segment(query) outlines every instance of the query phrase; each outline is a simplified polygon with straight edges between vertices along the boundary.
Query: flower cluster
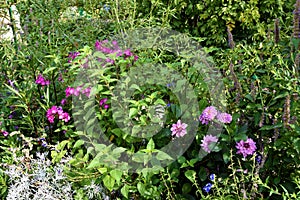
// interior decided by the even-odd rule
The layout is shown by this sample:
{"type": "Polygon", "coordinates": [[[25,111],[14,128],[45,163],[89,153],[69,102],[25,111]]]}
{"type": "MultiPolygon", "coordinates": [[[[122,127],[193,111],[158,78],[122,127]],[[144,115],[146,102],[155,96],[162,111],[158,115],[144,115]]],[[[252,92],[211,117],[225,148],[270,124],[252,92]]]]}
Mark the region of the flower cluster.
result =
{"type": "Polygon", "coordinates": [[[92,88],[88,87],[84,89],[82,89],[82,86],[78,86],[77,88],[70,87],[68,86],[65,91],[66,95],[66,97],[68,97],[72,95],[79,96],[80,93],[86,95],[88,98],[90,95],[90,93],[91,89],[92,88]]]}
{"type": "Polygon", "coordinates": [[[71,63],[76,57],[80,55],[80,53],[78,52],[70,52],[68,58],[69,58],[68,62],[71,63]]]}
{"type": "Polygon", "coordinates": [[[186,127],[187,129],[187,124],[181,122],[181,120],[178,120],[176,124],[173,124],[171,129],[172,133],[172,136],[176,135],[174,136],[178,137],[182,137],[187,134],[186,127]]]}
{"type": "Polygon", "coordinates": [[[107,109],[109,108],[109,105],[108,104],[104,104],[106,103],[108,99],[106,98],[102,98],[99,102],[100,107],[104,107],[102,108],[107,109]]]}
{"type": "Polygon", "coordinates": [[[51,108],[47,110],[47,112],[46,116],[48,120],[50,123],[54,123],[55,116],[58,116],[59,119],[65,122],[68,122],[70,119],[70,117],[68,113],[63,111],[62,107],[52,106],[51,108]]]}
{"type": "Polygon", "coordinates": [[[217,143],[218,139],[216,136],[209,135],[205,135],[207,136],[204,136],[203,140],[201,140],[202,144],[201,142],[201,146],[204,150],[205,151],[208,153],[212,152],[211,151],[211,144],[217,143]]]}
{"type": "Polygon", "coordinates": [[[246,155],[253,155],[253,154],[256,150],[256,143],[250,138],[249,137],[246,141],[242,140],[237,143],[236,144],[236,148],[238,149],[237,154],[242,154],[244,158],[248,156],[246,155]]]}
{"type": "Polygon", "coordinates": [[[226,113],[222,113],[217,110],[214,106],[210,106],[205,108],[199,118],[200,122],[207,125],[208,123],[216,118],[219,122],[224,123],[230,123],[232,120],[232,116],[230,114],[226,113]]]}
{"type": "MultiPolygon", "coordinates": [[[[207,183],[203,188],[203,190],[207,193],[210,191],[213,186],[213,184],[211,183],[207,183]]],[[[211,174],[209,177],[210,180],[213,181],[214,181],[215,177],[215,174],[211,174]]]]}
{"type": "MultiPolygon", "coordinates": [[[[139,57],[135,55],[129,50],[131,49],[127,49],[123,51],[119,48],[117,41],[112,41],[111,44],[108,44],[108,40],[98,41],[98,39],[95,43],[95,49],[98,51],[100,51],[106,54],[112,54],[116,53],[117,58],[118,57],[122,57],[123,55],[124,59],[126,59],[133,56],[135,62],[138,58],[139,57]],[[107,46],[111,46],[112,47],[107,47],[107,46]]],[[[109,58],[108,59],[107,57],[106,62],[113,64],[115,62],[109,58]]]]}
{"type": "Polygon", "coordinates": [[[41,74],[39,74],[37,79],[36,79],[35,83],[43,86],[51,84],[50,83],[50,81],[45,79],[41,74]]]}

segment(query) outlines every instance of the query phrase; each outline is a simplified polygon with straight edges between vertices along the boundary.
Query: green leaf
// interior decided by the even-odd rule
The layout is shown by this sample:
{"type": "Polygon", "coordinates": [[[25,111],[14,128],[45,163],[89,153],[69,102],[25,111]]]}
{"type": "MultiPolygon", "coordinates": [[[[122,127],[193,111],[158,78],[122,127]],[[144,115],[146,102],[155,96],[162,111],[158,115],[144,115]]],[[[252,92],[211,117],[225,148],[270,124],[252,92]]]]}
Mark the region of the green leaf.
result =
{"type": "Polygon", "coordinates": [[[103,180],[103,182],[107,189],[111,191],[113,190],[115,184],[115,180],[112,176],[108,175],[106,175],[103,180]]]}
{"type": "Polygon", "coordinates": [[[103,167],[104,168],[97,168],[98,171],[102,174],[103,174],[107,172],[107,168],[103,167]]]}
{"type": "Polygon", "coordinates": [[[156,156],[157,159],[160,160],[173,160],[173,158],[169,155],[163,151],[159,151],[157,155],[156,156]]]}
{"type": "Polygon", "coordinates": [[[279,124],[271,125],[265,125],[258,130],[272,130],[273,129],[280,128],[284,125],[281,123],[277,123],[279,124]]]}
{"type": "Polygon", "coordinates": [[[140,194],[143,195],[145,194],[146,190],[146,188],[144,184],[140,182],[137,184],[137,188],[140,194]]]}
{"type": "Polygon", "coordinates": [[[189,170],[185,172],[185,176],[193,183],[195,182],[196,174],[197,173],[193,170],[189,170]]]}
{"type": "Polygon", "coordinates": [[[148,149],[146,150],[154,150],[155,146],[155,144],[152,138],[151,138],[148,143],[146,148],[148,149]]]}
{"type": "Polygon", "coordinates": [[[110,174],[116,181],[118,186],[120,183],[120,181],[123,173],[122,172],[122,171],[115,169],[116,170],[112,170],[110,173],[110,174]]]}
{"type": "Polygon", "coordinates": [[[129,113],[129,118],[131,118],[137,114],[138,113],[138,109],[136,108],[130,108],[129,113]]]}
{"type": "Polygon", "coordinates": [[[129,185],[124,185],[121,189],[121,194],[127,199],[128,199],[128,195],[130,187],[129,185]]]}
{"type": "Polygon", "coordinates": [[[91,169],[96,168],[103,165],[100,161],[100,159],[97,155],[90,163],[87,168],[87,169],[91,169]]]}
{"type": "Polygon", "coordinates": [[[177,160],[179,164],[183,164],[186,160],[187,159],[183,156],[180,156],[177,160]]]}
{"type": "Polygon", "coordinates": [[[76,141],[76,143],[74,144],[73,148],[77,148],[84,144],[84,141],[80,139],[81,140],[76,141]]]}

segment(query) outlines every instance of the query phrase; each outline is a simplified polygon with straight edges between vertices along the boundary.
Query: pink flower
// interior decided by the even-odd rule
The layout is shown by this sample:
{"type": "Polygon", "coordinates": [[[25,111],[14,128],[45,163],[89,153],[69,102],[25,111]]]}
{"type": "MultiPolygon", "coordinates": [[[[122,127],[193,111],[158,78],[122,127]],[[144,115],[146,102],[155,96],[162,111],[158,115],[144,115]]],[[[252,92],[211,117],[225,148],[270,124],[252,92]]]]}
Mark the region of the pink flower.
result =
{"type": "Polygon", "coordinates": [[[80,55],[80,53],[78,52],[70,52],[68,57],[71,59],[67,61],[69,62],[70,64],[76,57],[80,55]]]}
{"type": "Polygon", "coordinates": [[[71,87],[68,86],[65,91],[66,95],[66,97],[68,97],[75,93],[75,89],[71,87]]]}
{"type": "Polygon", "coordinates": [[[200,120],[202,124],[206,124],[207,126],[208,122],[212,121],[216,116],[217,116],[218,112],[214,106],[210,106],[206,108],[205,108],[199,118],[199,120],[200,120]]]}
{"type": "Polygon", "coordinates": [[[10,134],[6,131],[1,131],[2,133],[5,137],[9,135],[10,134]]]}
{"type": "Polygon", "coordinates": [[[226,113],[219,113],[217,116],[218,121],[219,121],[223,123],[230,123],[232,120],[232,116],[230,114],[226,113]]]}
{"type": "Polygon", "coordinates": [[[46,116],[48,120],[50,123],[54,123],[55,116],[59,115],[58,116],[58,118],[63,121],[67,122],[71,119],[70,118],[69,114],[63,111],[62,107],[52,106],[51,108],[47,110],[47,112],[46,116]]]}
{"type": "Polygon", "coordinates": [[[70,119],[70,117],[68,113],[64,112],[60,115],[59,114],[59,119],[60,119],[65,122],[68,122],[70,119]]]}
{"type": "Polygon", "coordinates": [[[104,106],[104,109],[108,109],[109,107],[108,103],[107,105],[106,103],[104,106]]]}
{"type": "Polygon", "coordinates": [[[61,101],[61,105],[65,105],[67,102],[67,100],[66,99],[62,99],[61,101]]]}
{"type": "Polygon", "coordinates": [[[211,148],[211,144],[216,143],[218,140],[219,139],[215,136],[210,135],[206,135],[206,137],[205,135],[202,141],[201,139],[202,144],[201,142],[201,146],[204,150],[205,151],[208,153],[212,152],[211,151],[210,146],[211,148]]]}
{"type": "Polygon", "coordinates": [[[187,129],[187,124],[183,123],[181,123],[181,120],[178,120],[176,124],[173,124],[171,130],[172,132],[172,136],[176,135],[174,136],[178,137],[182,137],[187,134],[186,127],[187,129]]]}
{"type": "Polygon", "coordinates": [[[50,81],[45,79],[41,74],[39,74],[37,79],[36,79],[35,83],[43,86],[51,84],[50,83],[50,81]]]}
{"type": "Polygon", "coordinates": [[[108,99],[106,98],[104,98],[100,100],[99,105],[101,106],[105,104],[108,99]]]}
{"type": "Polygon", "coordinates": [[[256,150],[256,143],[250,138],[249,137],[246,141],[242,140],[240,142],[236,143],[236,148],[238,149],[237,154],[242,154],[244,158],[248,156],[246,155],[252,155],[256,150]]]}
{"type": "Polygon", "coordinates": [[[80,86],[78,86],[74,91],[74,95],[77,96],[79,96],[80,92],[82,87],[80,86]]]}

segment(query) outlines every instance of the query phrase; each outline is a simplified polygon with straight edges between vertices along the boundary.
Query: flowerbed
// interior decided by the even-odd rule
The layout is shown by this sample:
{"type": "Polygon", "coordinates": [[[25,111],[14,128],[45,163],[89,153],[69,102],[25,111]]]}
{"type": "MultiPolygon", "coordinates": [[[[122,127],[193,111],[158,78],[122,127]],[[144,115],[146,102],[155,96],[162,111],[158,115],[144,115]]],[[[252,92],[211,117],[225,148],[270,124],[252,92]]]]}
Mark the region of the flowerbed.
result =
{"type": "MultiPolygon", "coordinates": [[[[298,199],[300,195],[299,156],[300,151],[299,102],[299,17],[300,1],[296,1],[295,10],[285,19],[278,17],[267,35],[251,42],[244,40],[236,40],[231,27],[227,26],[228,48],[213,47],[201,47],[201,44],[210,43],[198,35],[184,34],[173,30],[171,16],[182,9],[171,5],[166,10],[164,1],[152,1],[150,16],[139,16],[137,7],[148,6],[138,1],[100,3],[92,0],[88,3],[51,1],[47,3],[38,1],[31,2],[21,1],[15,5],[20,13],[23,31],[22,40],[1,41],[1,75],[0,145],[1,149],[0,196],[4,199],[298,199]],[[156,11],[160,5],[164,14],[156,11]],[[294,27],[290,28],[292,16],[294,27]]],[[[9,8],[12,4],[7,3],[5,8],[9,8]]]]}

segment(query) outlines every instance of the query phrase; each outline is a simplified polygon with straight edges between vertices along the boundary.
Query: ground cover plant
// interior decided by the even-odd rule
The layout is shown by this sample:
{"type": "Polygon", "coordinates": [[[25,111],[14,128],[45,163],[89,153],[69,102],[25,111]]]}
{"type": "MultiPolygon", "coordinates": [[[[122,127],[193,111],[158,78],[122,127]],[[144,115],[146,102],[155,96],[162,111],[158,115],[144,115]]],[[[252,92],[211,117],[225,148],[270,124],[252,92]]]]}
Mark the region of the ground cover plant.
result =
{"type": "Polygon", "coordinates": [[[8,33],[1,39],[0,84],[0,198],[5,199],[300,199],[300,134],[299,119],[300,113],[299,92],[300,1],[285,2],[268,0],[260,1],[166,1],[162,0],[148,1],[129,0],[115,1],[103,1],[20,0],[4,2],[1,6],[1,35],[8,33]]]}

